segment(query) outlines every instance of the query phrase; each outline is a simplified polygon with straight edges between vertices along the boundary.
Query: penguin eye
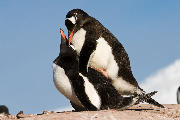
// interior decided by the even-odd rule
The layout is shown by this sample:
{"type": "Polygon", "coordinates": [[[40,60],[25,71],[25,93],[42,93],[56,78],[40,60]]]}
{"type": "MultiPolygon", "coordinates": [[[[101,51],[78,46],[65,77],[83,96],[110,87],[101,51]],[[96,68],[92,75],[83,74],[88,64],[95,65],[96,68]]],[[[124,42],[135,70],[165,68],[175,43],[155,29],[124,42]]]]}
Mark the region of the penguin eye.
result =
{"type": "Polygon", "coordinates": [[[72,31],[74,26],[74,25],[70,20],[66,19],[65,22],[65,24],[68,30],[72,31]]]}

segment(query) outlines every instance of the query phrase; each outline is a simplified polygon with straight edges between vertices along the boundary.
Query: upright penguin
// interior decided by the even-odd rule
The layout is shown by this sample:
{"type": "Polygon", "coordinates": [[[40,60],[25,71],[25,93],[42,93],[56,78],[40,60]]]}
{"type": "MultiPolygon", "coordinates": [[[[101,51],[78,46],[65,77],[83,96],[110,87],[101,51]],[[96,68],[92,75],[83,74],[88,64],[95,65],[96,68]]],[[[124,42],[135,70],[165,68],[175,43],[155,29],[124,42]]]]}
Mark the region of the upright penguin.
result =
{"type": "MultiPolygon", "coordinates": [[[[64,59],[61,59],[66,55],[70,54],[71,56],[71,54],[66,52],[69,52],[64,49],[66,46],[67,42],[67,40],[65,44],[66,37],[62,35],[65,35],[61,33],[61,37],[60,52],[58,56],[53,62],[53,80],[55,85],[59,92],[63,94],[64,96],[70,100],[71,104],[76,105],[75,108],[76,106],[75,110],[76,108],[79,112],[79,110],[83,110],[84,108],[84,107],[77,97],[73,88],[73,86],[68,76],[72,75],[71,74],[71,72],[67,73],[65,70],[70,68],[76,70],[78,69],[78,65],[74,64],[71,67],[71,64],[67,64],[65,63],[69,61],[68,60],[72,60],[68,58],[66,62],[64,59]]],[[[62,30],[59,32],[63,32],[62,30]]],[[[77,75],[77,70],[76,73],[77,75]]]]}
{"type": "MultiPolygon", "coordinates": [[[[68,30],[69,35],[73,33],[72,41],[69,41],[72,43],[80,57],[80,72],[84,72],[81,70],[86,68],[84,67],[91,67],[96,69],[100,71],[104,71],[106,72],[108,77],[112,79],[111,83],[119,92],[120,94],[124,95],[143,94],[144,92],[139,86],[131,71],[130,63],[128,55],[122,45],[112,33],[102,25],[99,21],[92,17],[87,14],[87,13],[80,9],[74,9],[70,11],[69,11],[66,16],[65,24],[68,30]]],[[[87,75],[87,71],[83,73],[87,75]]]]}
{"type": "Polygon", "coordinates": [[[180,104],[180,85],[177,91],[177,103],[180,104]]]}
{"type": "MultiPolygon", "coordinates": [[[[62,30],[61,31],[61,39],[60,52],[59,56],[55,59],[53,63],[54,77],[54,82],[57,89],[65,96],[70,100],[73,106],[76,110],[95,110],[113,108],[122,108],[127,107],[130,105],[137,104],[144,101],[144,98],[139,99],[139,96],[135,97],[122,97],[115,88],[111,84],[109,79],[108,79],[103,75],[99,72],[91,68],[88,68],[88,72],[85,76],[84,74],[79,72],[79,58],[75,50],[70,46],[69,46],[67,41],[65,42],[66,39],[64,34],[62,30]]],[[[150,97],[156,93],[154,92],[153,92],[149,94],[150,97]]]]}

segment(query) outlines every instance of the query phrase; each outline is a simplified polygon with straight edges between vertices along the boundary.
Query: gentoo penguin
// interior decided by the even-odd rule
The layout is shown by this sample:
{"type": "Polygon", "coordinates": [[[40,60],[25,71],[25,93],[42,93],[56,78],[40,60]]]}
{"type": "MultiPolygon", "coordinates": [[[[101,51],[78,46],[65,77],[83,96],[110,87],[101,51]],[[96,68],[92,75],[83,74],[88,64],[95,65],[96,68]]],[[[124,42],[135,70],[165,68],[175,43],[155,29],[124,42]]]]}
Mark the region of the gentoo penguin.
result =
{"type": "Polygon", "coordinates": [[[177,103],[180,104],[180,86],[177,91],[177,103]]]}
{"type": "MultiPolygon", "coordinates": [[[[53,62],[53,77],[54,83],[59,92],[60,92],[67,98],[68,98],[75,109],[75,110],[79,111],[84,110],[84,107],[79,100],[76,95],[73,88],[71,81],[69,79],[68,75],[71,74],[70,69],[70,68],[74,70],[74,71],[77,70],[78,70],[78,64],[74,64],[71,66],[72,63],[68,61],[72,59],[67,59],[67,61],[66,62],[65,59],[67,54],[67,58],[70,57],[71,53],[68,57],[68,51],[67,51],[63,48],[66,48],[68,43],[67,43],[65,35],[62,32],[64,31],[60,30],[61,34],[61,38],[60,51],[59,55],[53,62]],[[69,68],[69,72],[68,72],[64,70],[68,70],[69,68]],[[71,64],[66,64],[67,62],[71,64]]],[[[77,71],[75,72],[77,75],[77,71]]]]}
{"type": "MultiPolygon", "coordinates": [[[[89,67],[94,68],[99,71],[103,73],[108,73],[103,75],[107,76],[111,81],[111,83],[115,88],[121,95],[140,95],[144,94],[145,96],[145,93],[139,86],[131,71],[130,63],[128,55],[122,45],[112,33],[102,25],[99,21],[92,17],[87,14],[87,13],[80,9],[74,9],[70,11],[69,11],[66,16],[65,24],[68,30],[68,36],[70,36],[71,34],[72,40],[68,42],[71,43],[74,47],[79,57],[79,71],[85,75],[88,73],[89,67]]],[[[156,101],[150,98],[147,102],[151,104],[152,103],[156,101]]],[[[160,104],[159,105],[162,107],[160,104]]]]}
{"type": "Polygon", "coordinates": [[[144,92],[139,86],[137,82],[132,73],[130,65],[129,57],[121,43],[119,42],[117,38],[96,19],[88,15],[87,13],[80,9],[73,9],[67,13],[65,21],[65,24],[68,30],[68,35],[73,34],[72,41],[70,41],[71,43],[75,48],[75,49],[79,56],[80,70],[78,71],[83,72],[85,73],[83,74],[87,74],[88,70],[86,71],[81,71],[84,69],[90,67],[100,71],[104,71],[111,80],[112,85],[116,88],[120,94],[125,95],[143,94],[144,92]]]}
{"type": "MultiPolygon", "coordinates": [[[[131,97],[122,97],[115,88],[111,84],[109,79],[108,79],[103,75],[99,72],[91,68],[88,68],[88,72],[85,76],[84,74],[79,72],[79,57],[74,49],[69,45],[68,44],[67,40],[62,30],[61,31],[61,39],[60,52],[59,56],[55,59],[53,63],[54,75],[54,82],[57,89],[65,96],[70,100],[74,108],[79,111],[80,110],[98,110],[103,109],[114,108],[121,109],[143,101],[139,99],[139,96],[135,97],[129,96],[131,97]]],[[[151,96],[155,94],[153,92],[153,94],[151,96]]]]}
{"type": "Polygon", "coordinates": [[[9,111],[7,107],[4,105],[0,105],[0,115],[9,115],[9,111]]]}

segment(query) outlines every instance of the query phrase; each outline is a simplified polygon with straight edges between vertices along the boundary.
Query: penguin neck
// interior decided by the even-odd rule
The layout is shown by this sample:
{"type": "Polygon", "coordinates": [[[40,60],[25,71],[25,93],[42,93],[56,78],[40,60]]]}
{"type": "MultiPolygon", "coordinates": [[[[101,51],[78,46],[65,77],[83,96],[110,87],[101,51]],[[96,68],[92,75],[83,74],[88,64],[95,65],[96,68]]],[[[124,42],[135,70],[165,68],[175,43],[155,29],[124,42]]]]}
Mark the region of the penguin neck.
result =
{"type": "Polygon", "coordinates": [[[70,63],[66,62],[68,63],[62,63],[64,64],[63,67],[65,71],[65,72],[69,79],[74,80],[72,79],[77,79],[78,75],[79,75],[78,62],[76,61],[74,61],[70,63]]]}
{"type": "Polygon", "coordinates": [[[60,52],[60,54],[54,61],[54,63],[58,65],[59,66],[64,69],[65,73],[68,77],[69,79],[73,79],[78,77],[79,73],[77,72],[79,71],[78,64],[79,66],[78,59],[74,56],[69,55],[65,56],[62,55],[67,54],[65,53],[61,54],[60,52]]]}

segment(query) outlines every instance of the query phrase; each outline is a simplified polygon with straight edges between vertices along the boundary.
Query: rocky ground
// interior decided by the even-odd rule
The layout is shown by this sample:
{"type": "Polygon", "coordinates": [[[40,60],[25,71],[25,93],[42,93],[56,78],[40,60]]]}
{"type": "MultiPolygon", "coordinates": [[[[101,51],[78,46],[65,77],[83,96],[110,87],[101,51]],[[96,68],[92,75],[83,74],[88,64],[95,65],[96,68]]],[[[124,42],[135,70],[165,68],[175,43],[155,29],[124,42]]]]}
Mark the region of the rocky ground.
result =
{"type": "Polygon", "coordinates": [[[76,112],[68,111],[56,113],[52,111],[51,112],[47,111],[43,111],[43,113],[41,114],[23,114],[23,111],[21,111],[16,115],[7,115],[9,116],[2,115],[0,116],[0,120],[11,120],[9,119],[15,120],[19,119],[24,120],[180,120],[180,105],[174,104],[163,105],[166,107],[164,108],[159,108],[151,105],[141,104],[132,107],[126,110],[121,111],[115,110],[110,110],[92,111],[76,112]]]}

